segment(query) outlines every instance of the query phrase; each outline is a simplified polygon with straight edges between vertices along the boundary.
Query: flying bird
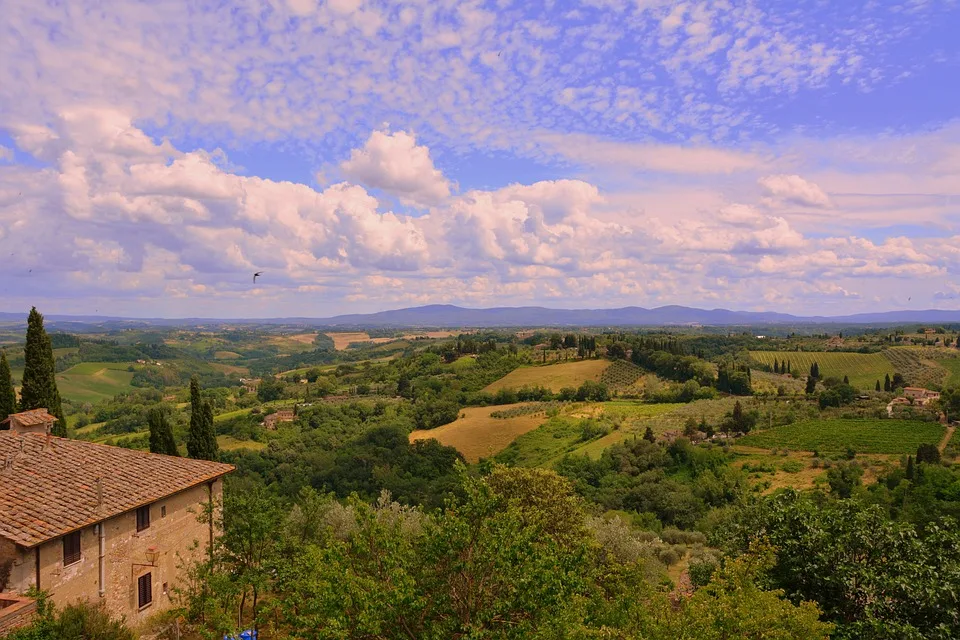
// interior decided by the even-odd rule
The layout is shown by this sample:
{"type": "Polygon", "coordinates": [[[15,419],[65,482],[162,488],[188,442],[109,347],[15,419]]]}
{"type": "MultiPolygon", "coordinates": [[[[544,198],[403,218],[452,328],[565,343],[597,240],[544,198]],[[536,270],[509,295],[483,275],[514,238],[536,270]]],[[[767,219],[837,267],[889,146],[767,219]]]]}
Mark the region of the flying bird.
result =
{"type": "Polygon", "coordinates": [[[253,282],[255,285],[257,277],[262,275],[262,272],[255,272],[253,275],[253,282]]]}

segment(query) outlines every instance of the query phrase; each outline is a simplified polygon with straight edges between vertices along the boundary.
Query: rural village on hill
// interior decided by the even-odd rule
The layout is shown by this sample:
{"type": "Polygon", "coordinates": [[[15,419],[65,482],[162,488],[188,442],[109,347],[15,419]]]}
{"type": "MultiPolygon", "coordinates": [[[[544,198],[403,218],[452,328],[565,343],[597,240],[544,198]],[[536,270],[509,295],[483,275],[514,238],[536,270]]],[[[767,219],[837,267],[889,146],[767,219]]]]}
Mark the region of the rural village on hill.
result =
{"type": "Polygon", "coordinates": [[[921,568],[936,553],[942,570],[960,566],[960,534],[949,518],[960,516],[960,449],[954,436],[960,414],[960,325],[792,325],[635,327],[369,328],[220,322],[153,327],[149,322],[46,321],[33,309],[28,321],[7,321],[0,328],[0,601],[0,633],[18,639],[76,618],[112,630],[110,637],[330,637],[334,628],[392,638],[395,625],[415,625],[414,638],[476,626],[495,637],[538,637],[558,621],[567,629],[617,625],[640,637],[667,638],[677,628],[703,629],[730,624],[752,638],[770,625],[818,637],[865,624],[954,631],[951,582],[924,578],[921,568]],[[887,593],[899,606],[874,609],[859,601],[860,591],[887,593]],[[871,557],[913,556],[912,565],[877,567],[871,557]],[[526,579],[546,570],[558,584],[556,591],[526,579]],[[402,604],[407,588],[433,595],[402,604]],[[838,571],[846,576],[843,588],[826,589],[838,571]],[[855,539],[863,553],[851,557],[843,549],[855,539]],[[490,582],[465,601],[474,580],[490,582]],[[883,585],[911,577],[898,592],[883,585]]]}

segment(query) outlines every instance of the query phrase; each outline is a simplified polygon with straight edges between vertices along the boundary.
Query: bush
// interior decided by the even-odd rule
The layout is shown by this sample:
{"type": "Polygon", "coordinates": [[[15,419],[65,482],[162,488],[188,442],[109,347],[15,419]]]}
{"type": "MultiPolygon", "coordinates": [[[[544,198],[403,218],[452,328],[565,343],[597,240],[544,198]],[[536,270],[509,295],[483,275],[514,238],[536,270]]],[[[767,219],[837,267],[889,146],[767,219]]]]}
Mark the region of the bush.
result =
{"type": "Polygon", "coordinates": [[[788,473],[798,473],[804,469],[804,464],[797,460],[786,460],[781,466],[782,470],[788,473]]]}
{"type": "Polygon", "coordinates": [[[38,598],[37,616],[32,625],[17,630],[6,636],[6,640],[135,640],[136,636],[121,620],[112,619],[103,605],[94,605],[86,601],[82,601],[66,606],[59,614],[43,594],[31,593],[30,595],[38,598]]]}
{"type": "Polygon", "coordinates": [[[672,528],[665,528],[659,537],[665,542],[672,545],[680,544],[685,545],[702,544],[706,544],[706,536],[700,532],[694,531],[685,531],[670,527],[672,528]]]}
{"type": "Polygon", "coordinates": [[[701,559],[692,560],[689,565],[688,572],[691,583],[696,587],[702,587],[709,584],[711,578],[718,565],[714,560],[707,558],[699,558],[701,559]]]}

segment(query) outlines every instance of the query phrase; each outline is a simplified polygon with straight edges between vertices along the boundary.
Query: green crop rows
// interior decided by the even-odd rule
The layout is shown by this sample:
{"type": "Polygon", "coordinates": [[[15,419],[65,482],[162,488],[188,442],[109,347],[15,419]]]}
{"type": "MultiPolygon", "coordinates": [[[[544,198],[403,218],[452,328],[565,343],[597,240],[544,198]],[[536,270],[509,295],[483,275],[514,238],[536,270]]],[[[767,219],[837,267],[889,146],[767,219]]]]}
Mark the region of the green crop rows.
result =
{"type": "Polygon", "coordinates": [[[898,454],[913,454],[920,444],[939,444],[945,433],[945,427],[937,423],[929,422],[881,419],[877,420],[858,420],[831,419],[805,421],[752,433],[738,441],[739,445],[767,448],[782,448],[798,450],[829,452],[840,452],[850,448],[859,453],[898,454]]]}
{"type": "Polygon", "coordinates": [[[774,360],[782,362],[789,360],[792,372],[803,376],[807,375],[813,362],[817,363],[822,377],[833,377],[842,378],[847,375],[851,384],[859,389],[874,389],[877,379],[883,384],[884,377],[888,374],[892,377],[894,373],[894,366],[882,353],[868,354],[841,352],[803,352],[751,351],[750,355],[759,362],[773,367],[774,360]]]}

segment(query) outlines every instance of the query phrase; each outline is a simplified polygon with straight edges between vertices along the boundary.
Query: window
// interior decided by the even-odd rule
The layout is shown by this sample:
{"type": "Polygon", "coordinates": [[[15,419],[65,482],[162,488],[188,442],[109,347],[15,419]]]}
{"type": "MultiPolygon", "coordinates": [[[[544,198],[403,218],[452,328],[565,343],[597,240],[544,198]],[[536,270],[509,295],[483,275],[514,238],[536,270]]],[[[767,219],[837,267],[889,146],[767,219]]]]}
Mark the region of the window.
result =
{"type": "Polygon", "coordinates": [[[66,535],[62,538],[63,546],[63,565],[66,566],[79,562],[81,558],[81,533],[78,531],[66,535]]]}
{"type": "Polygon", "coordinates": [[[138,578],[138,608],[144,608],[152,603],[152,573],[148,573],[138,578]]]}
{"type": "Polygon", "coordinates": [[[150,527],[150,506],[148,505],[143,507],[137,508],[136,515],[137,533],[150,527]]]}
{"type": "Polygon", "coordinates": [[[165,506],[161,506],[161,517],[164,518],[166,517],[166,506],[164,505],[165,506]]]}

